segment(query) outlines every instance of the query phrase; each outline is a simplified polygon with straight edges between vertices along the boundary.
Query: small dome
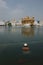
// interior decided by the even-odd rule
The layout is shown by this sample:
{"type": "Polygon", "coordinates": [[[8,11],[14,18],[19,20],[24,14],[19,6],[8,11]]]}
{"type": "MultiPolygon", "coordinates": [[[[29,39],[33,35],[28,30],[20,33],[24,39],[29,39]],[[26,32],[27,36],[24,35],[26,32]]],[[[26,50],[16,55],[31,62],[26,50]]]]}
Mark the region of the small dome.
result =
{"type": "Polygon", "coordinates": [[[26,42],[24,45],[24,46],[28,46],[26,42]]]}

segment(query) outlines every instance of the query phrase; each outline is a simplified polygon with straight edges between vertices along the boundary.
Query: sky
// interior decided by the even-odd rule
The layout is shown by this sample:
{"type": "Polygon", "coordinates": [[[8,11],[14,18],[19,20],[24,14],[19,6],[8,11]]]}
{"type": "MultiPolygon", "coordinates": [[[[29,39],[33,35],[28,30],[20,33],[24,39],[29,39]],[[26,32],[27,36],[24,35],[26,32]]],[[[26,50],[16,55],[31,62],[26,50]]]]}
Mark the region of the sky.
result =
{"type": "Polygon", "coordinates": [[[28,16],[32,17],[33,15],[35,18],[35,20],[43,20],[43,0],[0,0],[0,20],[7,20],[14,19],[18,20],[24,17],[28,16]]]}

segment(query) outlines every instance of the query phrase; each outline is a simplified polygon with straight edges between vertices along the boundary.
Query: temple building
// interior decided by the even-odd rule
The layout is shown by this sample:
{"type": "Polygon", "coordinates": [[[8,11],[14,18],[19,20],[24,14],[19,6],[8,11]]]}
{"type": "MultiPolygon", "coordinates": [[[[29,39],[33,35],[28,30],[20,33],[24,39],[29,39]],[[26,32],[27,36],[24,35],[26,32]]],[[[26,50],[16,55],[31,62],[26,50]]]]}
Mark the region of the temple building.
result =
{"type": "Polygon", "coordinates": [[[1,21],[0,19],[0,26],[5,26],[5,21],[1,21]]]}
{"type": "Polygon", "coordinates": [[[27,24],[33,25],[34,23],[34,17],[31,17],[33,18],[26,16],[28,17],[22,18],[22,19],[21,23],[22,21],[22,25],[27,24]]]}
{"type": "Polygon", "coordinates": [[[12,26],[15,26],[16,20],[15,19],[11,19],[10,23],[11,23],[12,26]]]}

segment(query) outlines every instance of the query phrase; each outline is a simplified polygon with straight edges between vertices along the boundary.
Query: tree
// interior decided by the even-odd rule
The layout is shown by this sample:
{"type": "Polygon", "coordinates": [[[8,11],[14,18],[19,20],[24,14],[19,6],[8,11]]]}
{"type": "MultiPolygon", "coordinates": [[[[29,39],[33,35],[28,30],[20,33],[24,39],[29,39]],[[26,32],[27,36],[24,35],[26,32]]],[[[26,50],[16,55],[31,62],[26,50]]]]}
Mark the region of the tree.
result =
{"type": "Polygon", "coordinates": [[[40,21],[36,21],[39,23],[40,23],[40,21]]]}
{"type": "Polygon", "coordinates": [[[9,21],[8,26],[12,26],[12,25],[9,21]]]}

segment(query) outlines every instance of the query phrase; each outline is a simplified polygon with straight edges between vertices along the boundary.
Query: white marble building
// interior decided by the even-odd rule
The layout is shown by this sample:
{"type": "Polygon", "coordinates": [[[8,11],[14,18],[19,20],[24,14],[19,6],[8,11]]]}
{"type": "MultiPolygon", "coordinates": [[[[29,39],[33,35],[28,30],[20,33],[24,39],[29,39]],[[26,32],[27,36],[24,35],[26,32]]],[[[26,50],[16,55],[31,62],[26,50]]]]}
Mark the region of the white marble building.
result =
{"type": "Polygon", "coordinates": [[[0,21],[0,26],[4,26],[5,24],[5,22],[4,21],[0,21]]]}
{"type": "Polygon", "coordinates": [[[36,21],[34,21],[34,25],[39,25],[41,24],[36,21]]]}
{"type": "Polygon", "coordinates": [[[14,19],[13,18],[10,22],[12,26],[15,26],[16,20],[14,19]]]}

